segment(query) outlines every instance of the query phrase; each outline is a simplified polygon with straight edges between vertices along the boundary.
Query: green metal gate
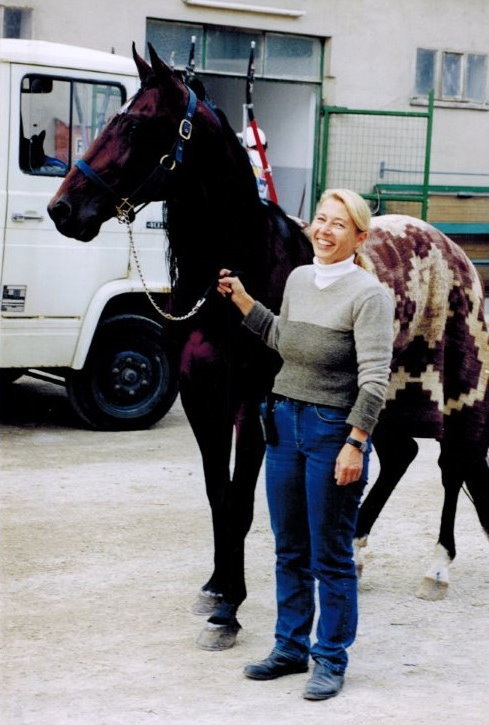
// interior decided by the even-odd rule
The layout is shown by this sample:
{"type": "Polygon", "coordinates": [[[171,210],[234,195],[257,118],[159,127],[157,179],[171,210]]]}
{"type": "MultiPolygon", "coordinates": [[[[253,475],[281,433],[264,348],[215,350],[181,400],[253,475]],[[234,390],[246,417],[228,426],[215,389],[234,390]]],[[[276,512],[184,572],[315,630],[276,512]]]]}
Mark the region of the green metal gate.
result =
{"type": "Polygon", "coordinates": [[[374,213],[382,213],[385,201],[412,202],[418,211],[411,214],[427,220],[432,129],[433,121],[433,93],[431,93],[426,111],[417,112],[365,110],[328,106],[322,107],[322,121],[320,131],[320,158],[318,170],[317,200],[325,188],[351,188],[370,201],[374,213]]]}

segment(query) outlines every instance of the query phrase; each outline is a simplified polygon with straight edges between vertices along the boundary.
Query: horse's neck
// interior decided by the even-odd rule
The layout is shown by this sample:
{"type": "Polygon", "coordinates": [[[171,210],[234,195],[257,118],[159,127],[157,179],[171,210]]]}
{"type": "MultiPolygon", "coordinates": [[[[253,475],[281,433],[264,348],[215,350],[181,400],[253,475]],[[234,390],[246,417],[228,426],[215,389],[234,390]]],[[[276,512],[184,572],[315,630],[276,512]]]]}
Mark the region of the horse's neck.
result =
{"type": "Polygon", "coordinates": [[[283,213],[262,203],[259,197],[253,172],[246,156],[229,146],[226,153],[200,164],[200,174],[193,168],[181,179],[181,183],[168,207],[168,229],[170,242],[178,270],[179,300],[189,300],[204,283],[208,284],[224,266],[241,272],[249,292],[277,310],[286,278],[294,266],[310,262],[310,245],[298,228],[288,221],[283,213]]]}
{"type": "Polygon", "coordinates": [[[168,214],[170,243],[176,256],[179,270],[187,279],[198,277],[206,270],[213,273],[221,266],[245,267],[262,266],[267,233],[266,215],[260,202],[253,177],[241,176],[238,169],[220,167],[204,178],[195,173],[189,174],[183,178],[173,200],[169,201],[168,214]]]}

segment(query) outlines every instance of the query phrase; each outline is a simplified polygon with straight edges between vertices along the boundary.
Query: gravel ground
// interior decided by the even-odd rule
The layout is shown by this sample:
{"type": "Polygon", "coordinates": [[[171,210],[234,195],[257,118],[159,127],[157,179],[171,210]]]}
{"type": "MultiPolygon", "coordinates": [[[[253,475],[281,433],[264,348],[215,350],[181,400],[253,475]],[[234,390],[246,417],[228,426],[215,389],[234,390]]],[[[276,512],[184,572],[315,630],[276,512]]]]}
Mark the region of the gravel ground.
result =
{"type": "Polygon", "coordinates": [[[101,433],[78,429],[62,389],[23,377],[14,387],[16,393],[2,406],[2,527],[1,707],[3,725],[130,725],[194,723],[314,724],[356,725],[403,724],[489,725],[489,645],[488,631],[489,599],[488,546],[471,503],[461,494],[456,526],[458,555],[451,569],[452,582],[446,599],[434,603],[414,597],[436,542],[443,493],[436,464],[437,444],[422,440],[419,456],[388,503],[370,538],[365,572],[360,587],[360,626],[343,692],[331,702],[310,702],[300,698],[306,675],[295,675],[270,682],[253,682],[243,677],[242,666],[266,655],[271,648],[274,617],[273,548],[261,478],[258,484],[255,520],[247,542],[248,598],[239,612],[243,629],[234,649],[215,653],[198,650],[193,643],[205,621],[189,612],[195,595],[211,570],[211,525],[197,448],[179,402],[153,430],[130,433],[101,433]]]}

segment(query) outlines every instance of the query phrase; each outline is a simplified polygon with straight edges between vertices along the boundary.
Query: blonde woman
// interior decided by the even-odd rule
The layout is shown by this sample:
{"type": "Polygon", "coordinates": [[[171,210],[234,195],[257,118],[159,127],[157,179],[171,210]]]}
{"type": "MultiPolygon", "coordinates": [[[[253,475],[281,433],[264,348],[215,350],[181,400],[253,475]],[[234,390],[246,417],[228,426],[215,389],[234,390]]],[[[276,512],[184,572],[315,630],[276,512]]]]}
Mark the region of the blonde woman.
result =
{"type": "Polygon", "coordinates": [[[341,690],[348,661],[347,648],[354,642],[357,625],[357,584],[352,547],[359,504],[368,474],[370,437],[384,402],[392,357],[394,307],[390,296],[375,277],[355,264],[355,253],[367,237],[371,211],[363,198],[351,190],[327,190],[322,196],[309,232],[315,256],[312,264],[294,269],[287,282],[280,314],[276,316],[248,294],[239,279],[222,270],[218,290],[232,300],[245,316],[242,323],[282,356],[283,365],[274,382],[271,405],[262,409],[271,436],[267,442],[266,467],[266,488],[272,527],[276,543],[276,581],[277,613],[274,648],[265,660],[245,667],[244,674],[251,679],[262,680],[308,671],[309,656],[316,662],[303,694],[306,699],[318,700],[333,697],[341,690]],[[320,609],[315,641],[311,644],[316,582],[320,609]]]}

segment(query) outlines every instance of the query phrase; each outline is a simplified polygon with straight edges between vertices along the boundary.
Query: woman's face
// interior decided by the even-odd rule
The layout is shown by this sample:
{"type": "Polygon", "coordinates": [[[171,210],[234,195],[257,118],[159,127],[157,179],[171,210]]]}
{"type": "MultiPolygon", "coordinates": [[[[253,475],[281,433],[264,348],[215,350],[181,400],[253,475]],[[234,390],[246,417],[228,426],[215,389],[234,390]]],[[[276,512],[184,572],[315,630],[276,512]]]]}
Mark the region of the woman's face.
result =
{"type": "Polygon", "coordinates": [[[311,224],[310,236],[316,258],[323,264],[330,264],[342,261],[350,257],[367,237],[367,232],[359,231],[350,216],[344,204],[340,200],[330,197],[324,201],[318,209],[311,224]]]}

